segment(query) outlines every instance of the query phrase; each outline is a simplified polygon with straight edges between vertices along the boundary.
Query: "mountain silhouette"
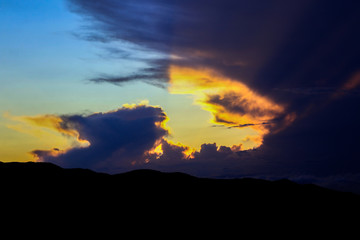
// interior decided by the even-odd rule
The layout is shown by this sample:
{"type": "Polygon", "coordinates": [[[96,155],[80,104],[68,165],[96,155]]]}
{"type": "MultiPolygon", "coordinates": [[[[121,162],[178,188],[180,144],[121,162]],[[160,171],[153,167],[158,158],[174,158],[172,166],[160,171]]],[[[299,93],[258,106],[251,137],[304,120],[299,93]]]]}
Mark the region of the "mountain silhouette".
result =
{"type": "Polygon", "coordinates": [[[136,170],[124,173],[111,175],[84,169],[65,169],[50,163],[37,163],[33,162],[21,163],[0,163],[1,205],[19,212],[21,216],[40,216],[45,219],[62,218],[67,219],[75,214],[82,219],[109,219],[109,216],[136,223],[143,221],[153,224],[159,219],[169,225],[173,221],[180,222],[183,218],[187,223],[208,222],[228,222],[232,218],[231,223],[238,221],[270,221],[275,216],[285,222],[306,217],[308,221],[338,221],[346,218],[357,217],[359,213],[360,197],[356,194],[331,190],[310,184],[300,184],[287,180],[271,181],[247,178],[239,179],[220,179],[200,178],[181,173],[168,173],[151,170],[136,170]]]}

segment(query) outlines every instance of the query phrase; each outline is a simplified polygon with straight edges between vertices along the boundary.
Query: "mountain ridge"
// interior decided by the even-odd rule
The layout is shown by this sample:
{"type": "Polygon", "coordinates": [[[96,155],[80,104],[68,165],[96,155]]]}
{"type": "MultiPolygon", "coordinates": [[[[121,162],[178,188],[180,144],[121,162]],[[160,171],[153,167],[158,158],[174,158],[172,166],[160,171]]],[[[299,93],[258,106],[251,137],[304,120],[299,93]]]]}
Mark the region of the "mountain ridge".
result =
{"type": "Polygon", "coordinates": [[[204,232],[208,225],[219,231],[230,228],[234,232],[242,223],[255,228],[261,227],[277,229],[280,225],[293,227],[298,230],[305,218],[307,225],[318,226],[319,222],[332,226],[352,224],[352,219],[357,219],[360,213],[360,197],[356,194],[340,192],[309,184],[299,184],[286,179],[275,181],[248,178],[238,179],[222,179],[200,178],[179,172],[171,173],[143,169],[117,174],[98,173],[87,169],[66,169],[50,163],[0,163],[0,205],[3,211],[3,218],[31,222],[35,219],[42,219],[47,226],[51,226],[55,223],[63,224],[70,223],[75,227],[80,224],[94,226],[94,229],[114,224],[118,227],[127,226],[130,230],[145,223],[148,228],[157,229],[161,226],[181,230],[183,226],[203,226],[204,232]]]}
{"type": "Polygon", "coordinates": [[[266,187],[272,188],[281,187],[292,187],[294,191],[308,191],[312,190],[337,195],[350,196],[354,198],[359,198],[360,196],[354,193],[337,191],[321,187],[314,184],[299,184],[287,179],[274,180],[274,181],[252,178],[238,178],[228,179],[206,178],[202,178],[179,172],[162,172],[157,170],[147,169],[139,169],[121,173],[113,174],[101,173],[87,169],[77,168],[63,168],[52,163],[40,162],[0,162],[0,179],[8,181],[12,180],[18,183],[22,182],[25,184],[32,180],[36,181],[41,179],[53,180],[57,182],[65,184],[69,181],[75,182],[84,180],[91,181],[107,181],[108,184],[122,184],[122,182],[133,185],[148,184],[153,183],[159,186],[170,184],[180,185],[184,184],[195,183],[206,185],[214,185],[211,187],[234,187],[237,185],[242,186],[242,191],[251,185],[263,188],[266,187]]]}
{"type": "Polygon", "coordinates": [[[300,214],[314,212],[326,213],[331,208],[331,212],[343,213],[356,212],[360,205],[360,196],[349,192],[341,192],[324,188],[311,184],[299,184],[286,179],[271,181],[251,178],[225,179],[200,178],[183,173],[177,172],[170,173],[153,170],[142,169],[116,174],[99,173],[88,169],[65,169],[51,163],[30,162],[24,163],[6,163],[0,162],[0,180],[2,196],[0,202],[13,204],[14,202],[25,201],[41,209],[46,204],[71,207],[76,206],[81,209],[87,206],[95,206],[110,209],[118,209],[118,205],[127,206],[131,209],[149,211],[148,206],[164,213],[170,209],[180,214],[194,209],[204,213],[208,211],[211,205],[211,211],[217,214],[224,214],[224,212],[238,212],[242,214],[253,212],[264,212],[273,211],[286,214],[289,210],[300,214]]]}

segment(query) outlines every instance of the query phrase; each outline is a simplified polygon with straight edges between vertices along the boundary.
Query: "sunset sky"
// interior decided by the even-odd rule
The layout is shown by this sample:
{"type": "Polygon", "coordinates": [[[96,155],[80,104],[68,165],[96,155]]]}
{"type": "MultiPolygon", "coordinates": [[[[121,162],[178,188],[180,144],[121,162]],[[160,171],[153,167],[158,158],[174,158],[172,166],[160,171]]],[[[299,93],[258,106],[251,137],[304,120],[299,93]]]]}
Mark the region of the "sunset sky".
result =
{"type": "Polygon", "coordinates": [[[212,1],[200,0],[51,0],[3,0],[0,6],[0,161],[41,161],[52,162],[64,167],[80,167],[102,172],[117,173],[142,168],[184,172],[203,177],[255,177],[269,179],[287,178],[300,182],[317,184],[336,189],[360,192],[360,154],[359,150],[360,118],[360,2],[348,0],[339,1],[311,0],[273,0],[269,1],[231,0],[212,1]]]}

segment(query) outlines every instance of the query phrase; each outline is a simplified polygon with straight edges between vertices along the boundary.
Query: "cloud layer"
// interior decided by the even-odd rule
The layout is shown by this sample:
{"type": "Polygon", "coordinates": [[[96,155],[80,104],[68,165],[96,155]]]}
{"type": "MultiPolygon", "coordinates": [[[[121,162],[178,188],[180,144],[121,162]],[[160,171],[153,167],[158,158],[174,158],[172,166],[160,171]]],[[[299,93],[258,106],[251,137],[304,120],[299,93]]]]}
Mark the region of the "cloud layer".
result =
{"type": "MultiPolygon", "coordinates": [[[[194,68],[204,67],[246,84],[251,89],[280,103],[286,103],[292,108],[303,110],[300,96],[292,94],[280,94],[273,89],[305,89],[338,88],[358,70],[358,59],[359,49],[356,47],[360,37],[355,28],[359,22],[357,11],[360,3],[356,1],[345,1],[308,0],[291,2],[284,0],[257,2],[247,0],[239,1],[228,0],[222,1],[214,1],[210,4],[204,0],[189,1],[191,0],[175,1],[151,0],[125,1],[103,0],[100,5],[97,1],[77,0],[68,0],[72,10],[86,17],[88,25],[87,30],[79,33],[79,35],[95,35],[109,42],[124,41],[136,45],[145,52],[150,51],[162,53],[161,58],[152,58],[143,60],[158,70],[156,75],[166,76],[170,65],[175,65],[194,68]]],[[[120,82],[132,79],[137,80],[141,77],[149,76],[150,81],[158,81],[146,68],[133,75],[119,77],[120,82]]],[[[109,82],[114,82],[114,76],[109,76],[109,82]]],[[[101,81],[106,82],[106,78],[102,76],[101,81]]]]}
{"type": "MultiPolygon", "coordinates": [[[[360,171],[358,145],[360,115],[359,106],[360,35],[358,29],[360,18],[358,13],[360,1],[332,1],[320,0],[290,1],[282,0],[257,2],[248,0],[239,1],[227,0],[218,1],[194,0],[169,1],[161,0],[106,0],[102,1],[68,0],[70,8],[86,18],[88,25],[86,30],[77,34],[85,39],[110,44],[116,42],[127,42],[139,47],[144,54],[151,52],[160,53],[156,57],[137,59],[148,65],[136,73],[123,76],[100,75],[93,77],[91,81],[121,84],[131,81],[142,81],[168,88],[171,93],[192,94],[196,103],[213,115],[212,124],[234,128],[250,127],[257,130],[261,137],[262,146],[257,150],[241,151],[205,143],[200,150],[189,155],[187,147],[164,140],[167,133],[163,127],[153,127],[154,122],[159,121],[161,109],[154,112],[153,119],[133,118],[139,123],[143,120],[149,135],[140,146],[139,156],[149,150],[147,158],[155,167],[190,171],[205,175],[242,176],[293,177],[310,176],[314,179],[339,179],[334,176],[350,176],[353,181],[360,171]],[[160,143],[162,152],[156,149],[160,143]]],[[[74,116],[61,119],[78,132],[80,138],[88,139],[94,152],[90,157],[101,147],[107,148],[113,154],[124,155],[105,143],[103,133],[90,132],[89,124],[93,132],[99,124],[107,132],[107,126],[123,126],[130,130],[137,128],[129,122],[118,125],[106,119],[116,113],[106,113],[101,115],[85,116],[74,116]]],[[[116,143],[136,155],[132,147],[113,135],[116,143]]],[[[75,155],[85,152],[84,148],[70,151],[63,155],[75,160],[75,155]]],[[[136,142],[141,135],[136,131],[127,134],[136,142]]],[[[98,157],[113,158],[107,152],[98,157]]]]}
{"type": "MultiPolygon", "coordinates": [[[[170,134],[165,124],[168,119],[162,108],[142,104],[137,105],[125,105],[121,108],[113,111],[88,115],[65,115],[61,116],[51,115],[21,117],[28,120],[28,124],[35,126],[48,128],[62,134],[66,137],[74,139],[72,146],[66,149],[55,148],[48,150],[34,150],[30,152],[40,161],[51,162],[67,168],[87,168],[99,171],[113,173],[123,172],[139,168],[150,168],[168,171],[183,167],[187,168],[191,165],[197,165],[208,162],[215,162],[221,158],[223,163],[226,159],[238,159],[236,152],[241,151],[241,145],[231,148],[223,146],[217,146],[216,143],[202,145],[199,151],[179,143],[175,144],[165,138],[170,134]]],[[[212,173],[214,169],[210,170],[194,169],[194,174],[205,176],[212,173]]],[[[221,167],[221,162],[217,163],[221,167]]]]}
{"type": "MultiPolygon", "coordinates": [[[[295,117],[306,113],[310,104],[321,101],[329,96],[325,94],[308,94],[305,99],[302,94],[293,94],[294,92],[311,93],[329,89],[333,92],[343,91],[345,81],[355,75],[359,68],[358,55],[360,51],[357,47],[360,37],[356,30],[359,20],[356,9],[360,7],[358,1],[334,1],[330,3],[324,0],[310,1],[312,0],[290,2],[282,0],[268,2],[240,1],[227,0],[223,1],[214,1],[210,4],[204,0],[191,1],[187,0],[180,1],[146,0],[133,1],[127,0],[122,1],[106,0],[100,4],[96,1],[69,0],[69,5],[72,10],[86,17],[88,29],[77,34],[85,36],[98,36],[89,39],[95,40],[99,39],[103,42],[127,42],[141,49],[143,53],[150,52],[162,53],[156,57],[140,60],[148,64],[148,68],[141,69],[136,73],[124,76],[111,76],[104,74],[90,79],[96,82],[106,82],[120,84],[130,81],[144,81],[164,88],[167,82],[171,82],[171,68],[207,69],[243,84],[258,95],[264,97],[285,108],[286,115],[279,117],[278,111],[266,109],[266,115],[272,115],[272,119],[262,119],[263,110],[249,109],[249,102],[244,102],[239,106],[241,95],[209,96],[208,102],[223,109],[246,111],[248,116],[258,113],[256,121],[243,122],[237,125],[254,124],[255,128],[266,128],[261,122],[269,123],[268,128],[276,122],[282,122],[294,121],[295,117]]],[[[221,113],[213,113],[215,118],[224,123],[231,122],[220,117],[221,113]]],[[[350,93],[357,93],[353,88],[350,93]]]]}

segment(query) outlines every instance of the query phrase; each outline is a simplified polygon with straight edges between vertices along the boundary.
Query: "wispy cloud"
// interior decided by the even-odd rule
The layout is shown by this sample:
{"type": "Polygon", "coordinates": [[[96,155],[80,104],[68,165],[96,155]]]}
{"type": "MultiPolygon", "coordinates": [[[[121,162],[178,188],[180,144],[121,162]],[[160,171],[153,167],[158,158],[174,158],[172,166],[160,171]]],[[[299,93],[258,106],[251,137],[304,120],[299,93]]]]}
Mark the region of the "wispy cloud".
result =
{"type": "Polygon", "coordinates": [[[161,68],[157,68],[151,67],[150,68],[146,68],[139,70],[139,73],[131,74],[133,75],[117,76],[111,76],[106,74],[102,74],[99,76],[92,78],[89,79],[89,81],[97,83],[109,83],[114,84],[120,86],[124,85],[123,84],[135,81],[141,81],[161,88],[165,88],[167,87],[168,75],[166,71],[161,68]]]}

